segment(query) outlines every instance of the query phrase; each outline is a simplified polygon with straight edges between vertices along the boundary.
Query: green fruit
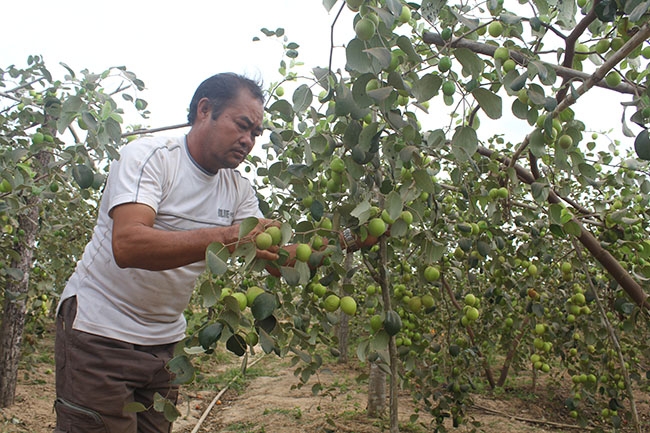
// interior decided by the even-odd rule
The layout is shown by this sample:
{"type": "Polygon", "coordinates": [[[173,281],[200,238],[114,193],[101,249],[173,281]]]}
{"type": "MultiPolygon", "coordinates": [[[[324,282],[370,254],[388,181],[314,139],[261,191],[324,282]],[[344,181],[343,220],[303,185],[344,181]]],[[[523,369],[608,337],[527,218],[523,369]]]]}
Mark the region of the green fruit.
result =
{"type": "Polygon", "coordinates": [[[402,326],[402,322],[401,318],[397,312],[393,310],[386,311],[386,316],[384,320],[384,328],[389,336],[393,336],[397,334],[401,330],[402,326]]]}
{"type": "Polygon", "coordinates": [[[245,339],[246,343],[250,346],[254,346],[258,344],[259,340],[259,338],[256,332],[248,332],[250,333],[246,334],[245,339]]]}
{"type": "Polygon", "coordinates": [[[368,81],[366,85],[366,92],[379,89],[381,87],[380,84],[379,80],[375,78],[373,78],[368,81]]]}
{"type": "Polygon", "coordinates": [[[284,87],[277,87],[275,91],[275,92],[278,97],[282,97],[283,96],[285,92],[283,88],[284,87]]]}
{"type": "Polygon", "coordinates": [[[250,306],[252,305],[254,301],[260,294],[266,292],[261,288],[257,286],[252,286],[247,289],[246,293],[247,305],[250,306]]]}
{"type": "Polygon", "coordinates": [[[45,138],[44,134],[38,132],[32,135],[32,143],[36,145],[39,145],[43,143],[45,138]]]}
{"type": "Polygon", "coordinates": [[[421,297],[422,306],[427,309],[431,308],[433,307],[435,302],[433,297],[429,294],[426,294],[421,297]]]}
{"type": "Polygon", "coordinates": [[[561,269],[562,273],[567,273],[571,272],[572,266],[573,265],[569,262],[563,262],[561,265],[561,269]]]}
{"type": "Polygon", "coordinates": [[[452,65],[452,61],[451,60],[448,56],[443,56],[440,60],[438,64],[438,68],[440,72],[446,72],[450,69],[452,65]]]}
{"type": "Polygon", "coordinates": [[[535,333],[538,335],[542,335],[545,333],[546,329],[545,325],[540,323],[537,323],[535,327],[535,333]]]}
{"type": "Polygon", "coordinates": [[[443,40],[447,40],[451,39],[452,35],[452,29],[448,27],[444,29],[443,29],[441,33],[441,37],[443,40]]]}
{"type": "Polygon", "coordinates": [[[380,315],[376,314],[370,318],[370,326],[373,331],[376,332],[382,327],[383,323],[383,322],[380,315]]]}
{"type": "Polygon", "coordinates": [[[357,22],[354,28],[357,38],[361,40],[366,41],[372,38],[376,31],[376,25],[373,20],[367,17],[364,17],[357,22]]]}
{"type": "Polygon", "coordinates": [[[265,232],[258,234],[255,239],[255,243],[257,248],[261,250],[265,250],[269,248],[273,243],[273,239],[271,235],[265,232]]]}
{"type": "Polygon", "coordinates": [[[386,209],[383,209],[380,216],[381,216],[381,219],[387,224],[392,224],[395,222],[386,209]]]}
{"type": "Polygon", "coordinates": [[[508,59],[504,62],[503,63],[503,69],[506,73],[511,71],[515,69],[516,68],[516,64],[514,60],[510,59],[508,59]]]}
{"type": "Polygon", "coordinates": [[[574,52],[575,56],[574,58],[580,61],[585,60],[588,56],[590,51],[588,47],[585,45],[580,43],[575,45],[574,52]]]}
{"type": "Polygon", "coordinates": [[[400,218],[408,225],[410,225],[413,221],[413,216],[411,212],[407,210],[405,210],[400,214],[400,218]]]}
{"type": "Polygon", "coordinates": [[[346,3],[349,8],[354,11],[358,11],[360,6],[363,4],[364,0],[346,0],[346,3]]]}
{"type": "Polygon", "coordinates": [[[452,96],[455,92],[456,88],[454,82],[450,81],[445,81],[442,86],[442,91],[444,95],[448,96],[452,96]]]}
{"type": "Polygon", "coordinates": [[[340,299],[337,295],[333,294],[327,296],[323,302],[323,306],[325,310],[329,312],[333,312],[337,310],[339,308],[340,304],[340,299]]]}
{"type": "Polygon", "coordinates": [[[501,187],[497,189],[497,198],[504,199],[508,198],[509,194],[509,192],[507,188],[505,187],[501,187]]]}
{"type": "Polygon", "coordinates": [[[475,305],[477,300],[475,296],[476,295],[471,294],[467,294],[464,299],[465,304],[469,306],[473,306],[475,305]]]}
{"type": "Polygon", "coordinates": [[[326,288],[323,284],[319,283],[314,283],[311,288],[314,294],[319,297],[323,297],[326,293],[327,289],[326,288]]]}
{"type": "Polygon", "coordinates": [[[610,71],[605,78],[606,84],[610,87],[614,88],[620,84],[622,80],[620,75],[619,73],[615,71],[610,71]]]}
{"type": "Polygon", "coordinates": [[[279,245],[282,239],[282,232],[280,228],[276,226],[271,226],[266,229],[265,232],[266,233],[271,236],[272,241],[272,245],[279,245]]]}
{"type": "Polygon", "coordinates": [[[424,271],[424,277],[427,282],[433,282],[439,280],[440,276],[440,272],[438,268],[433,266],[427,266],[424,271]]]}
{"type": "Polygon", "coordinates": [[[340,307],[343,312],[348,315],[352,316],[356,313],[357,309],[357,304],[355,300],[350,296],[345,296],[340,299],[340,307]]]}
{"type": "Polygon", "coordinates": [[[601,39],[596,43],[595,47],[595,51],[600,54],[604,54],[608,51],[610,47],[610,43],[609,39],[601,39]]]}
{"type": "Polygon", "coordinates": [[[488,29],[487,29],[490,36],[495,37],[495,38],[501,36],[502,32],[503,32],[503,28],[502,24],[498,21],[493,21],[488,25],[488,29]]]}
{"type": "Polygon", "coordinates": [[[507,48],[503,47],[497,47],[493,55],[495,60],[501,60],[501,62],[504,62],[509,59],[509,51],[507,48]]]}
{"type": "Polygon", "coordinates": [[[474,307],[468,307],[465,312],[465,316],[468,320],[473,321],[477,320],[480,314],[478,309],[474,307]]]}
{"type": "Polygon", "coordinates": [[[311,256],[312,250],[310,245],[302,243],[299,243],[296,248],[296,253],[295,251],[296,259],[302,262],[307,262],[311,256]]]}
{"type": "Polygon", "coordinates": [[[557,142],[559,146],[563,148],[563,149],[567,149],[569,148],[573,145],[573,141],[572,137],[566,134],[564,134],[559,137],[557,142]]]}
{"type": "Polygon", "coordinates": [[[625,41],[620,37],[616,37],[611,40],[610,46],[613,51],[617,51],[624,45],[625,41]]]}
{"type": "Polygon", "coordinates": [[[345,170],[345,165],[344,161],[340,158],[338,157],[334,157],[330,163],[330,169],[334,172],[339,173],[343,173],[345,170]]]}
{"type": "Polygon", "coordinates": [[[641,54],[645,59],[650,59],[650,46],[646,46],[642,49],[641,54]]]}
{"type": "Polygon", "coordinates": [[[420,311],[420,310],[422,306],[422,299],[418,296],[414,296],[408,300],[408,304],[409,310],[415,313],[420,311]]]}
{"type": "Polygon", "coordinates": [[[533,264],[531,264],[527,269],[528,274],[531,276],[537,276],[538,272],[537,266],[533,264]]]}
{"type": "Polygon", "coordinates": [[[246,294],[245,294],[241,292],[236,292],[231,295],[232,296],[238,301],[238,302],[240,310],[242,311],[247,307],[248,303],[246,294]]]}
{"type": "Polygon", "coordinates": [[[368,224],[368,232],[371,236],[378,237],[382,236],[386,232],[387,228],[386,224],[383,219],[377,217],[370,220],[368,224]]]}
{"type": "Polygon", "coordinates": [[[587,2],[587,0],[577,0],[577,6],[581,8],[585,6],[587,2]]]}
{"type": "Polygon", "coordinates": [[[407,23],[411,18],[411,11],[409,7],[403,4],[401,12],[397,20],[401,23],[407,23]]]}

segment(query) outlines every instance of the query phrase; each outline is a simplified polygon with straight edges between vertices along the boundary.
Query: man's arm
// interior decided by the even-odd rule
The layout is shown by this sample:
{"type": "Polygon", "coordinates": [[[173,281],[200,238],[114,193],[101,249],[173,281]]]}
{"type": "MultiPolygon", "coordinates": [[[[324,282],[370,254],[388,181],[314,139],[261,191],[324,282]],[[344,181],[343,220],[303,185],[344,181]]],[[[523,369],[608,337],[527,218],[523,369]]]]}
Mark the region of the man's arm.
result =
{"type": "MultiPolygon", "coordinates": [[[[112,211],[113,227],[112,244],[114,257],[119,267],[126,268],[138,268],[156,271],[176,268],[203,260],[208,245],[214,242],[220,242],[225,245],[237,243],[239,233],[239,225],[183,231],[166,231],[153,228],[155,213],[153,209],[147,205],[136,203],[127,203],[115,207],[112,211]]],[[[274,220],[260,219],[258,226],[247,235],[243,242],[249,242],[270,225],[278,225],[274,220]]],[[[257,250],[257,257],[266,260],[275,261],[278,257],[275,250],[257,250]]],[[[233,244],[231,251],[235,249],[233,244]]]]}

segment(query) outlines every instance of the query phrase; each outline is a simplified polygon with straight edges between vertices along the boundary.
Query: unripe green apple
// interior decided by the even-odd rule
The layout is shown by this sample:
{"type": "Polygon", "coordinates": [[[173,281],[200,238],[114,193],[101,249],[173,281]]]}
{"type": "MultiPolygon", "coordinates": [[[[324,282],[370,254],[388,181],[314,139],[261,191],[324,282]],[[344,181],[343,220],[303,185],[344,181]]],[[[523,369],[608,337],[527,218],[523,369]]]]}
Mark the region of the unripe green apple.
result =
{"type": "Polygon", "coordinates": [[[307,262],[311,256],[312,250],[310,245],[302,243],[299,243],[296,248],[295,255],[296,255],[296,259],[302,262],[307,262]]]}

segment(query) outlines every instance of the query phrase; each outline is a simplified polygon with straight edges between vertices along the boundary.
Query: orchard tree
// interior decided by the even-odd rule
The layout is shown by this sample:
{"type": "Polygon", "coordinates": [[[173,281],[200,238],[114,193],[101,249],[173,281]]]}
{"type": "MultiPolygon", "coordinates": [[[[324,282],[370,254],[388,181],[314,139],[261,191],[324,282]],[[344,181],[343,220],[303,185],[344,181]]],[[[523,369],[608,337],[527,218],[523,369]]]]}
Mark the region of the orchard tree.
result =
{"type": "Polygon", "coordinates": [[[647,1],[567,1],[539,0],[518,4],[492,0],[476,2],[373,0],[323,1],[333,19],[332,32],[354,30],[354,36],[345,46],[345,69],[331,64],[313,68],[310,77],[300,72],[299,43],[289,41],[283,29],[262,31],[269,39],[282,41],[286,56],[280,64],[281,81],[271,84],[267,123],[271,133],[265,156],[249,159],[260,178],[258,186],[265,214],[283,220],[280,243],[297,242],[312,246],[312,255],[294,264],[279,262],[274,276],[268,278],[250,250],[242,247],[230,256],[224,246],[214,245],[205,256],[212,275],[201,286],[202,303],[214,309],[212,316],[197,321],[175,366],[192,380],[188,354],[210,352],[219,339],[243,355],[258,340],[265,352],[295,356],[298,376],[304,384],[323,363],[320,346],[336,347],[341,296],[350,296],[358,307],[350,321],[356,332],[356,356],[390,373],[390,431],[397,431],[397,388],[404,384],[440,430],[465,423],[470,395],[481,383],[494,390],[523,373],[556,381],[571,380],[571,392],[564,396],[567,413],[584,426],[589,421],[618,428],[626,422],[641,432],[633,391],[649,388],[647,279],[649,275],[648,178],[650,101],[647,88],[650,28],[647,1]],[[609,92],[602,108],[621,116],[621,139],[613,139],[573,109],[597,86],[609,92]],[[520,132],[484,133],[483,122],[516,119],[520,132]],[[342,233],[348,227],[366,245],[353,254],[342,233]],[[251,286],[259,294],[252,303],[235,303],[251,286]],[[343,265],[348,254],[356,255],[352,267],[343,265]],[[439,112],[451,112],[446,122],[439,112]]]}
{"type": "MultiPolygon", "coordinates": [[[[144,85],[134,74],[123,67],[110,68],[98,75],[85,70],[77,73],[63,64],[64,80],[55,79],[39,56],[29,56],[27,68],[10,66],[0,71],[0,215],[2,222],[0,269],[0,282],[4,290],[0,296],[3,302],[2,324],[0,331],[0,408],[13,404],[23,331],[26,324],[37,332],[42,320],[56,304],[57,298],[87,243],[95,218],[95,209],[105,175],[104,170],[109,159],[116,157],[118,147],[123,143],[121,122],[123,111],[115,97],[120,94],[124,101],[146,115],[146,102],[136,97],[144,85]]],[[[29,334],[28,343],[32,343],[33,334],[29,334]]]]}

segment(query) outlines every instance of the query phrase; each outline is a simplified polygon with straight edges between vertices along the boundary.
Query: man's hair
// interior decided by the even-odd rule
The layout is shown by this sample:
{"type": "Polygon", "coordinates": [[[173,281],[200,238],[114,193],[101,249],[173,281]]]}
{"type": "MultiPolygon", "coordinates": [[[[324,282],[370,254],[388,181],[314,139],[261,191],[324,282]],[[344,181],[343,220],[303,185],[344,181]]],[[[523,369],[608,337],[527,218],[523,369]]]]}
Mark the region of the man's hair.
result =
{"type": "Polygon", "coordinates": [[[266,100],[260,83],[239,74],[229,73],[219,73],[208,78],[201,83],[196,90],[189,106],[188,121],[191,126],[196,119],[198,104],[202,98],[209,98],[212,108],[212,118],[217,119],[226,107],[238,96],[240,91],[245,89],[249,91],[252,96],[263,102],[266,100]]]}

